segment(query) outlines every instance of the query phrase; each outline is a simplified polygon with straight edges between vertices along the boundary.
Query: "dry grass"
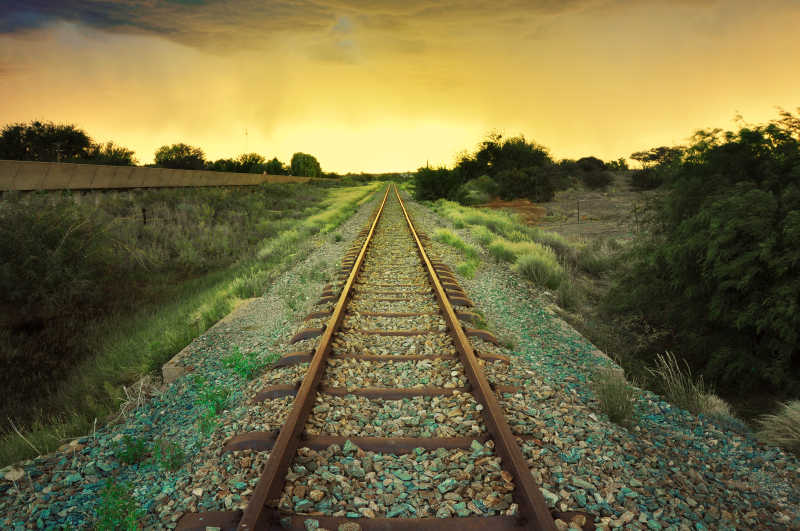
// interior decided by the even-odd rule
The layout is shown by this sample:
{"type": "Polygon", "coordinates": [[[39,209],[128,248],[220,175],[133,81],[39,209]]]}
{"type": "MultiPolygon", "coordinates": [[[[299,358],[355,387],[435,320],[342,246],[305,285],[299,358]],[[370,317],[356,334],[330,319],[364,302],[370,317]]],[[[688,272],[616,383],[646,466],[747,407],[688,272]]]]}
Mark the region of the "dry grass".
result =
{"type": "Polygon", "coordinates": [[[781,409],[777,413],[763,415],[756,420],[760,427],[758,433],[759,439],[769,444],[780,446],[796,454],[800,455],[800,400],[795,400],[781,405],[781,409]]]}
{"type": "Polygon", "coordinates": [[[637,394],[634,388],[626,381],[623,371],[614,369],[600,369],[593,375],[591,386],[598,399],[600,408],[609,418],[612,422],[625,427],[632,427],[635,423],[635,415],[634,406],[637,394]]]}

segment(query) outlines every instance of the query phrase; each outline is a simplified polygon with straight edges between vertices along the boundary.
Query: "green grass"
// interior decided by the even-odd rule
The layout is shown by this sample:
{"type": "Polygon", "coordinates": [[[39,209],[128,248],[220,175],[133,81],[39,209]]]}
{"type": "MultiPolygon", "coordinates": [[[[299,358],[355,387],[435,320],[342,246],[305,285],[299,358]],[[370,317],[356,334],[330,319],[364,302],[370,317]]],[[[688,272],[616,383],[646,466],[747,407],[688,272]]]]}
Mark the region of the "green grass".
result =
{"type": "Polygon", "coordinates": [[[163,439],[159,439],[154,443],[152,451],[153,457],[153,462],[162,470],[174,472],[181,468],[186,459],[185,453],[180,446],[172,442],[163,439]]]}
{"type": "Polygon", "coordinates": [[[133,497],[133,490],[129,483],[117,483],[113,480],[108,480],[100,493],[100,502],[97,509],[96,530],[101,531],[134,531],[140,529],[140,521],[146,514],[133,497]]]}
{"type": "Polygon", "coordinates": [[[261,295],[275,277],[299,257],[305,241],[316,232],[329,232],[349,217],[362,204],[372,196],[381,183],[372,183],[364,186],[330,189],[331,195],[322,207],[309,210],[309,218],[292,228],[265,238],[253,258],[239,263],[229,268],[182,282],[170,292],[170,301],[141,306],[135,313],[114,314],[87,326],[82,332],[90,337],[92,355],[75,363],[64,379],[48,394],[24,404],[31,420],[17,424],[36,450],[14,432],[9,431],[0,438],[0,466],[56,449],[66,439],[87,434],[93,429],[95,419],[103,420],[116,411],[123,397],[122,386],[129,386],[143,375],[158,371],[164,363],[229,312],[243,298],[261,295]]]}
{"type": "Polygon", "coordinates": [[[433,239],[446,244],[460,251],[466,258],[466,260],[456,265],[456,271],[463,276],[467,278],[473,278],[477,269],[480,265],[479,250],[473,246],[463,241],[458,235],[447,229],[441,228],[437,228],[434,232],[433,239]]]}
{"type": "Polygon", "coordinates": [[[519,256],[512,267],[516,271],[524,277],[538,285],[546,287],[554,290],[558,289],[565,277],[565,274],[554,253],[550,248],[533,244],[539,246],[519,256]]]}
{"type": "Polygon", "coordinates": [[[129,435],[125,435],[115,451],[115,455],[118,460],[123,463],[129,465],[135,464],[143,461],[149,450],[147,443],[145,440],[138,438],[134,438],[129,435]]]}
{"type": "Polygon", "coordinates": [[[759,439],[768,444],[780,446],[796,454],[800,455],[800,400],[795,400],[790,402],[782,404],[778,412],[774,414],[768,414],[760,416],[757,420],[759,427],[758,435],[759,439]]]}
{"type": "Polygon", "coordinates": [[[602,369],[595,372],[592,377],[591,387],[598,399],[601,411],[607,415],[612,422],[625,427],[632,427],[635,423],[635,412],[634,405],[637,394],[634,388],[628,384],[622,370],[602,369]]]}
{"type": "Polygon", "coordinates": [[[259,356],[259,354],[254,352],[243,354],[240,350],[238,346],[234,346],[231,354],[222,358],[223,364],[234,372],[245,381],[249,381],[279,357],[276,353],[266,356],[259,356]]]}

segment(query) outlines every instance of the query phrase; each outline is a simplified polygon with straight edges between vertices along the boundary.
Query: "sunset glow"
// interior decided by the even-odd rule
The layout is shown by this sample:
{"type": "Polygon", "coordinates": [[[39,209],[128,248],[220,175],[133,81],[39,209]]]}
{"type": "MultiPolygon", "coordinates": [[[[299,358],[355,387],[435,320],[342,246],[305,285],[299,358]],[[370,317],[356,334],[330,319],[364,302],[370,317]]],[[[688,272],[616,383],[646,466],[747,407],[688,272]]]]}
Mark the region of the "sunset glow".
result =
{"type": "Polygon", "coordinates": [[[458,151],[473,148],[489,130],[524,136],[550,148],[555,158],[594,155],[607,160],[626,156],[637,150],[683,142],[696,128],[732,127],[735,114],[754,124],[776,117],[776,105],[793,110],[799,105],[800,3],[794,0],[629,2],[610,0],[468,2],[456,0],[443,3],[340,0],[253,2],[115,0],[111,2],[69,0],[61,2],[0,3],[0,124],[38,119],[77,124],[98,141],[111,140],[135,150],[139,163],[152,163],[154,151],[163,144],[182,142],[201,147],[209,160],[252,151],[287,161],[295,150],[315,154],[326,171],[407,171],[427,164],[452,164],[458,151]]]}

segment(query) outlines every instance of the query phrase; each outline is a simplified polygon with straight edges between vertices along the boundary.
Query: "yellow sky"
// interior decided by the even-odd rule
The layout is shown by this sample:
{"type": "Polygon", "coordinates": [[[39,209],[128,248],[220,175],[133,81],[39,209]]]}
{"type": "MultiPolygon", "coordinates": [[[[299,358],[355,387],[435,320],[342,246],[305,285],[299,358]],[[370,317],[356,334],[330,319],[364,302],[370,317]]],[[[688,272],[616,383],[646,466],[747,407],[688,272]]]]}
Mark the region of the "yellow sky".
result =
{"type": "Polygon", "coordinates": [[[162,144],[184,142],[201,147],[209,160],[251,151],[288,161],[295,150],[315,154],[326,171],[406,171],[429,163],[451,165],[458,151],[473,148],[490,130],[520,134],[550,148],[554,156],[575,158],[592,155],[611,160],[653,146],[683,142],[696,128],[732,126],[735,113],[756,124],[776,117],[776,105],[792,111],[800,105],[800,38],[800,3],[794,0],[739,1],[557,0],[476,2],[454,0],[434,4],[420,1],[300,0],[281,2],[186,0],[180,2],[68,0],[55,7],[15,8],[0,14],[0,124],[41,119],[79,124],[97,141],[112,140],[135,150],[139,162],[151,162],[155,150],[162,144]]]}

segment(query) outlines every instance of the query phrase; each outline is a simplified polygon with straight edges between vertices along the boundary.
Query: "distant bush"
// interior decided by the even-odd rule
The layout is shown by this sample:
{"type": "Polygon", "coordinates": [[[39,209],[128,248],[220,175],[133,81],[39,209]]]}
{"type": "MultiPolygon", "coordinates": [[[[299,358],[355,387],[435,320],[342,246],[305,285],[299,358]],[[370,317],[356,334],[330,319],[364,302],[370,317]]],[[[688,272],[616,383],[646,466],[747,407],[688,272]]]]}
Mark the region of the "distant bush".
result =
{"type": "Polygon", "coordinates": [[[647,168],[633,171],[631,175],[631,185],[635,188],[642,190],[648,190],[660,187],[664,181],[663,175],[656,168],[647,168]]]}
{"type": "Polygon", "coordinates": [[[466,205],[475,205],[489,202],[498,192],[498,184],[490,177],[486,175],[473,179],[461,185],[455,192],[454,197],[460,203],[466,205]]]}
{"type": "Polygon", "coordinates": [[[576,161],[576,165],[584,172],[591,173],[600,172],[606,169],[606,166],[604,162],[596,157],[591,156],[589,157],[584,157],[576,161]]]}
{"type": "Polygon", "coordinates": [[[182,143],[161,146],[155,153],[155,162],[156,166],[165,168],[199,170],[203,169],[205,164],[205,157],[203,151],[199,148],[182,143]]]}
{"type": "Polygon", "coordinates": [[[313,155],[298,152],[293,155],[290,164],[292,175],[297,176],[317,177],[321,176],[322,172],[320,164],[313,155]]]}
{"type": "Polygon", "coordinates": [[[598,171],[583,171],[580,175],[581,182],[589,189],[601,189],[606,187],[613,182],[613,174],[607,171],[598,171]]]}
{"type": "Polygon", "coordinates": [[[642,233],[624,261],[625,265],[609,298],[610,304],[619,311],[639,313],[649,324],[672,331],[673,348],[697,370],[735,393],[762,386],[786,393],[800,394],[800,312],[796,301],[800,300],[800,180],[800,118],[783,112],[780,119],[766,125],[741,128],[738,132],[699,131],[678,160],[673,160],[662,193],[649,204],[649,230],[642,233]]]}
{"type": "Polygon", "coordinates": [[[503,140],[500,135],[490,135],[479,147],[475,153],[462,155],[454,169],[438,168],[420,168],[415,175],[416,198],[422,200],[433,200],[441,198],[454,199],[463,199],[472,204],[487,199],[495,193],[504,199],[522,197],[538,201],[549,201],[554,194],[553,176],[557,170],[545,147],[527,141],[521,136],[503,140]]]}

